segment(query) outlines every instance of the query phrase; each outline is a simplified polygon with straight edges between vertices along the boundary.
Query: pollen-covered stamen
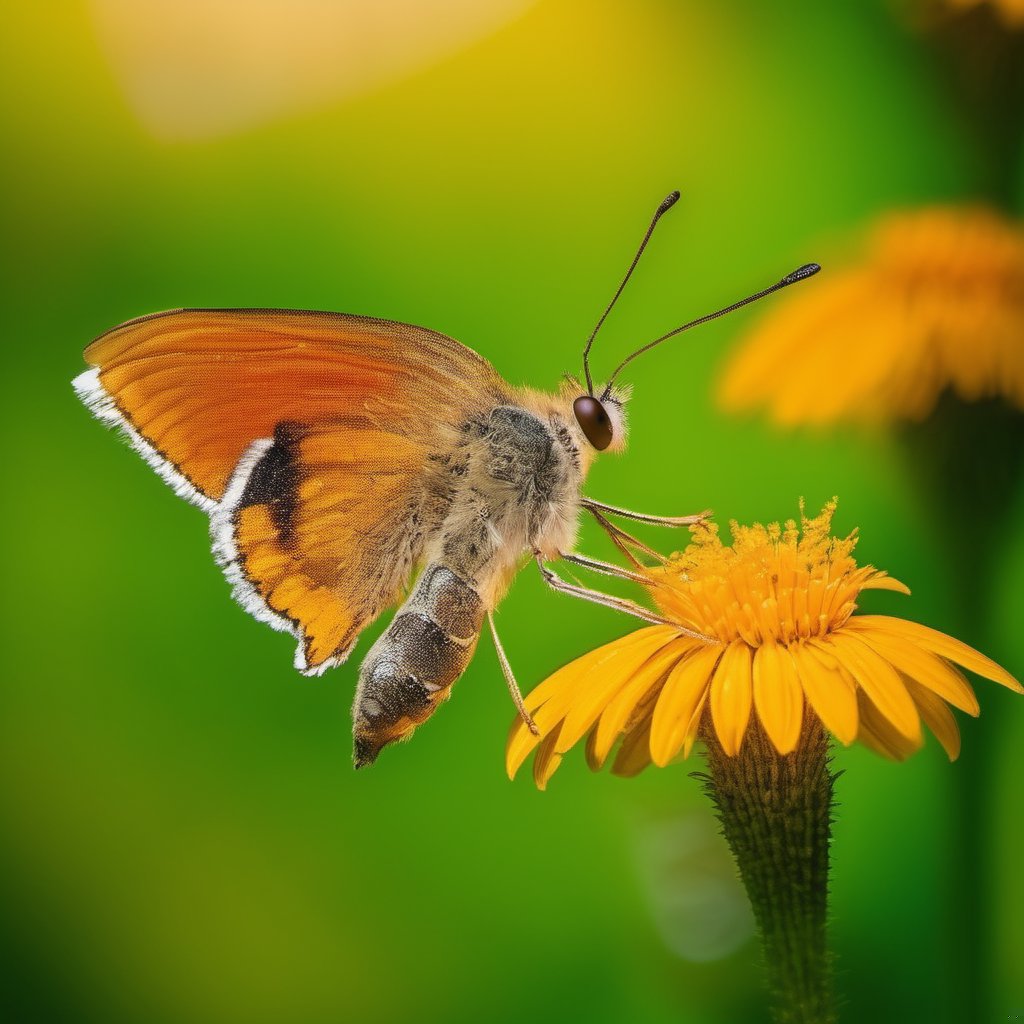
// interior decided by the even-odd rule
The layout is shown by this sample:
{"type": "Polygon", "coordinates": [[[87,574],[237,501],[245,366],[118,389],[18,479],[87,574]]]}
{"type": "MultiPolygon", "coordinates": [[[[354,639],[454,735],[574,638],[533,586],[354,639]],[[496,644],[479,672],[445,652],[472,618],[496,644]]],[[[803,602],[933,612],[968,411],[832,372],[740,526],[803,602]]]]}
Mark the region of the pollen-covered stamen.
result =
{"type": "Polygon", "coordinates": [[[854,611],[859,593],[867,589],[888,589],[908,592],[904,585],[870,566],[858,567],[852,556],[857,532],[841,539],[829,535],[835,504],[833,500],[816,519],[805,520],[801,531],[794,522],[746,527],[732,524],[733,546],[722,545],[716,524],[704,522],[692,528],[692,542],[685,552],[674,555],[666,565],[648,569],[652,597],[665,614],[693,630],[712,635],[724,642],[741,639],[754,648],[768,641],[785,645],[826,634],[842,626],[854,611]]]}

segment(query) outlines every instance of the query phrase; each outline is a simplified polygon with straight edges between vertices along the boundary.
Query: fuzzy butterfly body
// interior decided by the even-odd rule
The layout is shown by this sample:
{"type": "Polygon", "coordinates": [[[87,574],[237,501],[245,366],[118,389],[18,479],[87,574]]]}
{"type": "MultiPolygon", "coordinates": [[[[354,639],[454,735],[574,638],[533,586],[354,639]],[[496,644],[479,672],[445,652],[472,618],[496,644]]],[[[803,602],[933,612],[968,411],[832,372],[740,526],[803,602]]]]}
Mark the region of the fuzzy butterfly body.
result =
{"type": "Polygon", "coordinates": [[[404,324],[339,314],[265,310],[181,310],[133,320],[103,335],[85,351],[92,368],[74,382],[80,395],[100,418],[117,423],[176,490],[209,513],[214,552],[241,604],[257,618],[297,637],[296,668],[313,675],[344,661],[364,628],[401,597],[420,567],[420,580],[363,663],[354,710],[357,763],[370,762],[385,743],[405,737],[445,699],[473,653],[484,615],[497,604],[524,556],[538,551],[551,559],[574,546],[580,489],[593,452],[571,410],[574,392],[552,395],[514,389],[472,350],[440,334],[404,324]]]}
{"type": "Polygon", "coordinates": [[[585,387],[570,377],[557,395],[512,387],[478,354],[443,334],[392,321],[335,313],[265,309],[179,310],[130,320],[99,337],[84,353],[91,368],[73,382],[80,397],[97,417],[121,429],[144,458],[184,497],[208,513],[214,554],[241,605],[258,619],[297,638],[295,666],[313,676],[345,661],[362,631],[386,609],[403,602],[362,663],[353,710],[356,767],[373,762],[384,745],[408,737],[446,699],[471,658],[487,616],[501,666],[520,714],[534,730],[490,616],[523,561],[533,555],[552,588],[655,622],[665,621],[635,603],[561,580],[543,564],[557,558],[607,575],[639,580],[629,571],[573,553],[580,509],[590,511],[623,552],[647,549],[608,520],[607,516],[684,527],[701,517],[650,517],[585,499],[580,491],[595,452],[625,447],[624,393],[613,386],[618,373],[635,356],[686,330],[813,274],[818,266],[809,264],[762,292],[670,332],[626,357],[597,397],[587,360],[595,335],[622,291],[660,218],[680,197],[673,192],[658,208],[630,268],[584,349],[585,387]]]}

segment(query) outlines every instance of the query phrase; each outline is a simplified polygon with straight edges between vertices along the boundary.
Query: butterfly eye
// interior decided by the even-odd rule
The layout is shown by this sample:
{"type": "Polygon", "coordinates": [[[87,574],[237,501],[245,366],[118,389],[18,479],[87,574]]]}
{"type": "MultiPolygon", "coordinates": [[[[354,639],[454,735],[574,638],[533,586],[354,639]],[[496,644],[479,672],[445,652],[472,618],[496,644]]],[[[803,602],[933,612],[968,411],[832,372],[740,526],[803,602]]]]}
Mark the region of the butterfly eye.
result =
{"type": "Polygon", "coordinates": [[[573,410],[578,423],[591,445],[598,451],[602,451],[609,447],[613,438],[613,430],[611,421],[602,403],[588,394],[574,399],[573,410]]]}

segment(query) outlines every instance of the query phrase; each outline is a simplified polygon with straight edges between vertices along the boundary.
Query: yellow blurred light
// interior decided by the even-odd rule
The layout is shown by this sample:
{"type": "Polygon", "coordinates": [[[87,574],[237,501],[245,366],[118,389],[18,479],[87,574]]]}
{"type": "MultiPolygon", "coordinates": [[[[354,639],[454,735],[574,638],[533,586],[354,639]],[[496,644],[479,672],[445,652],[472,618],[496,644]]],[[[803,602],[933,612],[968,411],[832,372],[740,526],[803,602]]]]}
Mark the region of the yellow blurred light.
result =
{"type": "Polygon", "coordinates": [[[241,131],[277,117],[338,102],[407,75],[477,41],[528,9],[535,0],[437,0],[429,5],[410,0],[149,0],[91,0],[91,9],[103,47],[130,104],[150,131],[164,139],[208,138],[241,131]]]}

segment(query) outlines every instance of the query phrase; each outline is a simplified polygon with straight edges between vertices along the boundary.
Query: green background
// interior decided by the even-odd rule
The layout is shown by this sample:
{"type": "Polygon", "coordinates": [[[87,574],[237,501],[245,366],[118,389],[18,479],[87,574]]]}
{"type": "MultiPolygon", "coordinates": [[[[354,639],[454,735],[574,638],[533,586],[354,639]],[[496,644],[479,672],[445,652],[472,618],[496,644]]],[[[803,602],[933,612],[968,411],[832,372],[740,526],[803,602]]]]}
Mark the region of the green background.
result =
{"type": "MultiPolygon", "coordinates": [[[[85,413],[69,388],[89,339],[120,320],[180,304],[340,309],[432,326],[480,350],[512,382],[554,388],[561,372],[578,372],[581,343],[618,279],[655,203],[675,186],[684,193],[594,351],[598,375],[637,343],[779,277],[800,263],[844,252],[843,240],[888,208],[973,197],[979,159],[928,44],[886,5],[541,1],[492,33],[350,99],[327,101],[216,138],[174,138],[151,131],[128,101],[85,2],[8,4],[0,70],[3,145],[4,541],[0,812],[2,819],[3,1004],[12,1021],[201,1022],[648,1021],[763,1021],[758,949],[703,795],[682,766],[627,781],[589,773],[576,751],[543,795],[503,774],[503,743],[513,712],[486,639],[450,703],[412,740],[357,776],[350,767],[350,705],[358,661],[311,681],[291,669],[292,644],[234,606],[209,554],[205,519],[85,413]]],[[[962,634],[947,547],[887,439],[850,429],[790,434],[716,413],[711,390],[729,348],[758,315],[744,310],[634,364],[630,451],[597,463],[588,490],[601,500],[677,515],[713,506],[722,521],[784,518],[839,494],[838,531],[861,528],[859,556],[909,583],[914,596],[869,595],[864,604],[962,634]]],[[[862,749],[841,750],[831,922],[847,1021],[957,1021],[963,943],[953,910],[965,881],[953,872],[965,836],[951,812],[956,771],[933,741],[906,765],[892,765],[862,749]]],[[[1024,1014],[1019,752],[1024,744],[1024,705],[992,684],[979,684],[983,715],[999,723],[984,860],[971,866],[994,896],[987,1001],[997,1021],[1024,1014]]],[[[527,570],[501,606],[502,636],[523,686],[628,626],[611,612],[552,594],[527,570]]],[[[1020,676],[1024,529],[1016,506],[994,580],[988,650],[1020,676]]],[[[580,549],[608,558],[607,544],[586,525],[580,549]]],[[[666,550],[681,539],[651,531],[646,537],[666,550]]],[[[965,523],[962,544],[987,528],[965,523]]]]}

